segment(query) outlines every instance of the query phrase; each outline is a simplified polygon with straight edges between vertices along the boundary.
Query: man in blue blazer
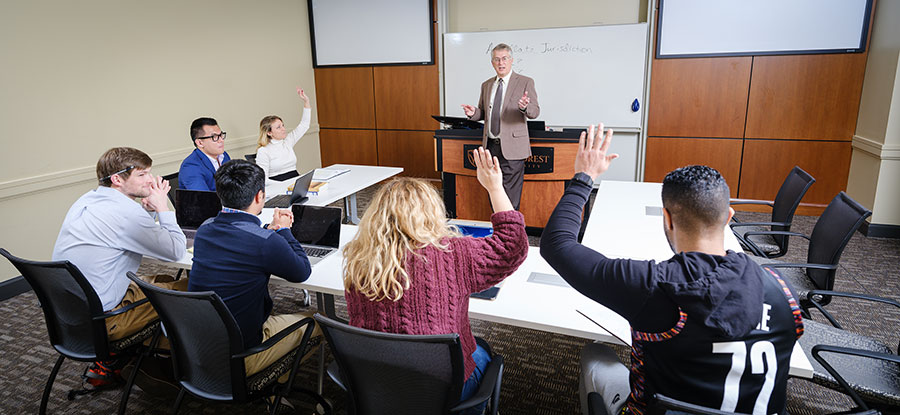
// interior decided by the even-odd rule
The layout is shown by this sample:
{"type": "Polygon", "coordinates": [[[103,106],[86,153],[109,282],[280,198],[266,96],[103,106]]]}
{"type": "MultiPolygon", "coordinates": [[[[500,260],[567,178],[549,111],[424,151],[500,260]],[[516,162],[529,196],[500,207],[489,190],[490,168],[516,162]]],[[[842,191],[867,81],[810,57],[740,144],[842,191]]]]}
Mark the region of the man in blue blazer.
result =
{"type": "Polygon", "coordinates": [[[179,172],[179,188],[189,190],[215,191],[215,184],[214,175],[220,166],[231,159],[224,148],[224,141],[227,133],[222,132],[215,119],[204,117],[193,120],[190,130],[191,138],[196,148],[182,163],[179,172]]]}

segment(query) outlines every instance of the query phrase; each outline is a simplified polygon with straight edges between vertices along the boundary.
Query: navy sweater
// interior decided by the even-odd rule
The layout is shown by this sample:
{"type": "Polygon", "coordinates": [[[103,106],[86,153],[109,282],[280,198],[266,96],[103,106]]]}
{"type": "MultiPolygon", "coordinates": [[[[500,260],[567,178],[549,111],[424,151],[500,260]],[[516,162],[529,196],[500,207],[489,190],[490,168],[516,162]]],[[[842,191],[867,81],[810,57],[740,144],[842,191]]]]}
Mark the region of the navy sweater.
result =
{"type": "Polygon", "coordinates": [[[269,276],[273,274],[292,282],[303,282],[310,276],[311,268],[307,256],[297,240],[293,236],[288,227],[275,231],[262,228],[259,218],[246,213],[230,213],[220,212],[217,216],[203,224],[198,230],[195,238],[193,263],[189,281],[189,291],[214,291],[223,299],[241,329],[244,347],[249,348],[262,342],[262,326],[271,312],[273,303],[268,291],[269,276]]]}

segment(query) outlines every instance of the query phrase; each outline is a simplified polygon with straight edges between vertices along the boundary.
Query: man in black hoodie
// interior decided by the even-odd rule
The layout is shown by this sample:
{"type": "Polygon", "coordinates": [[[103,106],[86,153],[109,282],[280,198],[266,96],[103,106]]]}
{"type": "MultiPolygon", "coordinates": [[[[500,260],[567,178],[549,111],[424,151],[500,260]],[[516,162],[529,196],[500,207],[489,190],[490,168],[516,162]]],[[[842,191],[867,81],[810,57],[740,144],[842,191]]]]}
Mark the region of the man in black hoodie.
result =
{"type": "MultiPolygon", "coordinates": [[[[575,163],[576,173],[546,225],[541,240],[541,254],[573,288],[624,317],[632,326],[631,369],[624,368],[610,348],[597,344],[588,345],[582,353],[581,401],[584,414],[588,392],[600,392],[610,414],[641,414],[652,410],[652,398],[656,393],[687,402],[728,411],[759,414],[784,413],[788,369],[793,346],[803,330],[799,307],[787,285],[774,270],[757,266],[747,255],[724,250],[724,228],[735,212],[729,207],[729,188],[718,171],[706,166],[687,166],[667,174],[662,191],[664,232],[676,255],[664,262],[611,259],[576,242],[584,207],[594,182],[618,155],[607,154],[612,136],[611,129],[603,138],[603,124],[596,131],[592,125],[586,138],[583,132],[575,163]]],[[[594,203],[616,203],[610,200],[598,200],[594,203]]]]}

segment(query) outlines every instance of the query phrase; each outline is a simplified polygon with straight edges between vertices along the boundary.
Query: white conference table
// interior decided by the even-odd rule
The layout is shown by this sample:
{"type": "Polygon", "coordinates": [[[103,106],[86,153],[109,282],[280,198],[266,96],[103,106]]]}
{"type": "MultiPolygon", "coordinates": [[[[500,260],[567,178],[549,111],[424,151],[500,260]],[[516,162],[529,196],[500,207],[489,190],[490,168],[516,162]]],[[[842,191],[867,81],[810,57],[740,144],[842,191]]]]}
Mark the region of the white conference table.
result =
{"type": "MultiPolygon", "coordinates": [[[[344,199],[344,207],[346,217],[350,223],[359,224],[357,205],[357,192],[403,172],[403,168],[394,167],[336,164],[324,168],[329,169],[345,169],[350,170],[327,181],[327,185],[320,193],[313,195],[308,195],[308,199],[304,204],[314,206],[326,206],[340,199],[344,199]]],[[[294,183],[296,179],[289,179],[284,181],[272,184],[266,187],[267,200],[278,195],[286,194],[288,187],[294,183]]]]}

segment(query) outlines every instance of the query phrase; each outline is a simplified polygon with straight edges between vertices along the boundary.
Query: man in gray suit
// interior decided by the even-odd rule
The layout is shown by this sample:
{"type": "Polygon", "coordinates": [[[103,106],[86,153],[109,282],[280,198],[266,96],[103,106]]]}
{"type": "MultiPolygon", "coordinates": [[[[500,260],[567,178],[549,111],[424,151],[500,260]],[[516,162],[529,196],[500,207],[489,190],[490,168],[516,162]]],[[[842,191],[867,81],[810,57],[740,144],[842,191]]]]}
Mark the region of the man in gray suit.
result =
{"type": "Polygon", "coordinates": [[[513,57],[509,46],[502,43],[492,48],[492,65],[497,74],[484,82],[481,86],[481,93],[477,107],[469,105],[461,105],[467,117],[474,121],[485,120],[483,146],[498,157],[503,175],[503,187],[517,211],[519,207],[523,184],[525,159],[531,155],[530,143],[526,119],[533,119],[539,116],[540,109],[533,79],[512,72],[513,57]]]}

